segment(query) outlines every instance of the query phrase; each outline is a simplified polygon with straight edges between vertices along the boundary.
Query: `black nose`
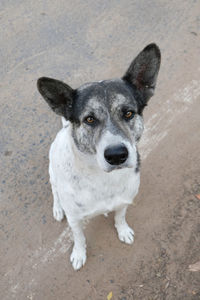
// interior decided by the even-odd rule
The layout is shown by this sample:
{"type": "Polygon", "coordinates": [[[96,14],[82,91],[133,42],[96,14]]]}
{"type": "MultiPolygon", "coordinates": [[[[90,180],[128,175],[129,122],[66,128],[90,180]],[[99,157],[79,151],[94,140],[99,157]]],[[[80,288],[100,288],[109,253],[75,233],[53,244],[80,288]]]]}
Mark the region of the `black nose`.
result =
{"type": "Polygon", "coordinates": [[[110,147],[107,148],[104,153],[104,156],[107,162],[112,165],[119,165],[125,162],[128,156],[128,151],[126,147],[122,144],[120,145],[118,145],[110,147]]]}

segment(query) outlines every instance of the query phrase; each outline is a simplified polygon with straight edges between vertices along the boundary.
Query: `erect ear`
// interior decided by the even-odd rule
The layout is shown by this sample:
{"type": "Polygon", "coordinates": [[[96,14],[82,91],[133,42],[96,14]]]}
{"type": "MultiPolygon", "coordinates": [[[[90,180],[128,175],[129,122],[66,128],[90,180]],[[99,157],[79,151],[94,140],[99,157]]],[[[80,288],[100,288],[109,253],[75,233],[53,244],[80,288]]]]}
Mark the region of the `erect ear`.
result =
{"type": "Polygon", "coordinates": [[[150,97],[154,94],[154,90],[156,85],[156,81],[158,74],[160,66],[161,58],[160,50],[156,44],[152,43],[145,47],[138,55],[133,61],[127,71],[123,77],[123,80],[127,81],[132,85],[142,92],[146,102],[147,102],[150,97]]]}
{"type": "Polygon", "coordinates": [[[40,93],[54,112],[59,115],[64,116],[67,120],[71,118],[72,112],[72,105],[75,92],[71,87],[64,83],[60,81],[53,79],[45,77],[42,77],[38,79],[37,84],[38,89],[40,93]]]}

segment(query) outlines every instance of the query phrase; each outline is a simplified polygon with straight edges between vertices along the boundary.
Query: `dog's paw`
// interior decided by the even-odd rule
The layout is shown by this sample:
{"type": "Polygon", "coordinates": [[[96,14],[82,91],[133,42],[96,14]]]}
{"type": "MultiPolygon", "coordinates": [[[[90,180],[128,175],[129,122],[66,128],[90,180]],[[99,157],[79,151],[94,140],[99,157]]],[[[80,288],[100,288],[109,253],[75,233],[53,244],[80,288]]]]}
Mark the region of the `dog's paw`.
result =
{"type": "Polygon", "coordinates": [[[53,206],[53,215],[56,220],[60,222],[64,217],[64,212],[61,206],[56,204],[56,205],[53,206]]]}
{"type": "Polygon", "coordinates": [[[122,226],[118,226],[117,229],[119,240],[123,242],[128,244],[132,244],[134,241],[134,231],[127,225],[129,224],[126,224],[122,226]]]}
{"type": "Polygon", "coordinates": [[[82,267],[83,267],[86,261],[86,252],[85,248],[77,249],[78,248],[73,248],[73,250],[70,257],[70,260],[74,269],[74,270],[78,270],[82,267]]]}

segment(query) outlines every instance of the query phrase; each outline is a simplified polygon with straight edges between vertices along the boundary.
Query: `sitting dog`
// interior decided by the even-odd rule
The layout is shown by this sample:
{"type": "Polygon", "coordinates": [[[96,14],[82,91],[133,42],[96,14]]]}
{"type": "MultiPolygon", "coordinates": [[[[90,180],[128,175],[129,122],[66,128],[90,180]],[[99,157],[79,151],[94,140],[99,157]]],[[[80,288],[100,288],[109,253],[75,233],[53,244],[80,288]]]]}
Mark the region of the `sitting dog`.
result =
{"type": "Polygon", "coordinates": [[[72,231],[74,240],[74,244],[70,259],[75,270],[79,269],[86,263],[86,242],[82,226],[82,220],[115,211],[115,225],[120,241],[130,244],[134,242],[134,232],[128,225],[125,218],[127,208],[133,201],[138,192],[140,181],[140,158],[137,146],[143,131],[143,109],[154,92],[161,59],[160,51],[156,44],[150,44],[135,58],[122,79],[117,79],[88,83],[77,89],[73,89],[65,83],[54,79],[43,77],[38,79],[37,85],[39,91],[54,112],[62,117],[63,128],[58,133],[51,146],[49,156],[50,162],[49,167],[50,179],[54,199],[53,210],[54,219],[61,221],[65,214],[72,231]]]}

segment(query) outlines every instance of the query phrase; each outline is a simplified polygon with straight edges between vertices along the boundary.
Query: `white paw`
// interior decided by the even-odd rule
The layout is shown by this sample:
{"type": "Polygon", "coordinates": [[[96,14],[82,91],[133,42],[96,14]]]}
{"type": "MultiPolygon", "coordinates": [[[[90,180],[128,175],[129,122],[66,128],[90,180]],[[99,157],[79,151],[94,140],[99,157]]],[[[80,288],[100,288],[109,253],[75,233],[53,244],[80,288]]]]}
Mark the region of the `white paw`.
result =
{"type": "Polygon", "coordinates": [[[64,217],[64,212],[60,205],[56,204],[56,206],[54,203],[53,210],[53,215],[56,220],[60,222],[64,217]]]}
{"type": "Polygon", "coordinates": [[[116,226],[118,234],[119,240],[123,242],[128,244],[132,244],[134,241],[134,232],[126,223],[125,225],[117,226],[116,226]]]}
{"type": "Polygon", "coordinates": [[[86,261],[86,252],[85,248],[81,248],[77,249],[78,248],[73,248],[73,250],[70,257],[70,260],[74,269],[74,270],[78,270],[82,267],[83,267],[86,261]]]}

